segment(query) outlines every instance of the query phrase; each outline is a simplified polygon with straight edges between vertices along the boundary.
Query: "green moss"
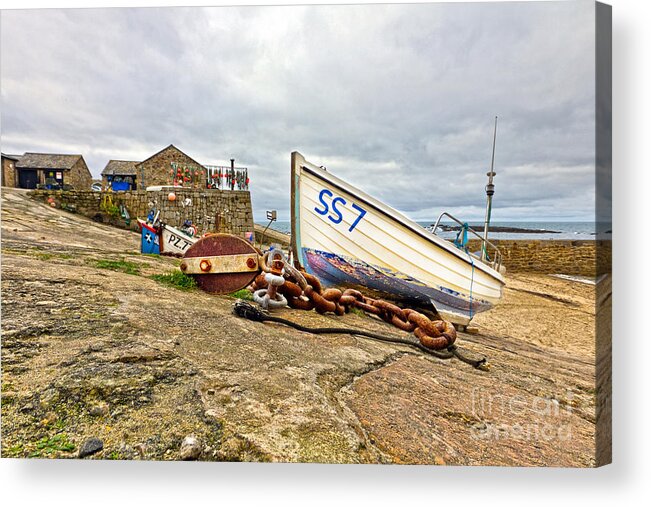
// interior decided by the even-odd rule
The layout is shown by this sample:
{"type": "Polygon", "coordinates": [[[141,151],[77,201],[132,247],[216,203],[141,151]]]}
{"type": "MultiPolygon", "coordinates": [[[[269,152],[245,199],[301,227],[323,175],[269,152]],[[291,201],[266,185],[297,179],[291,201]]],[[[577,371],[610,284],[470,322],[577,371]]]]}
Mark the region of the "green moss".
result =
{"type": "Polygon", "coordinates": [[[67,434],[63,433],[58,433],[51,437],[44,437],[37,441],[33,447],[35,449],[29,453],[28,457],[48,457],[57,452],[73,452],[76,448],[74,444],[68,440],[67,434]]]}
{"type": "Polygon", "coordinates": [[[114,271],[122,272],[128,274],[136,275],[140,275],[140,266],[135,263],[123,260],[100,260],[95,262],[95,267],[102,269],[106,269],[114,271]]]}
{"type": "Polygon", "coordinates": [[[15,401],[14,397],[11,395],[3,394],[0,400],[1,407],[5,407],[13,404],[15,401]]]}
{"type": "Polygon", "coordinates": [[[350,312],[350,313],[363,317],[367,317],[367,314],[362,310],[358,308],[351,306],[349,310],[350,312]]]}
{"type": "Polygon", "coordinates": [[[185,274],[180,271],[175,271],[170,273],[150,275],[150,278],[162,284],[182,290],[194,290],[197,286],[196,281],[192,277],[185,274]]]}
{"type": "Polygon", "coordinates": [[[23,250],[7,248],[2,248],[2,253],[7,254],[33,257],[39,260],[43,260],[45,261],[53,259],[60,259],[65,260],[72,259],[75,257],[72,255],[67,253],[53,252],[44,252],[42,249],[36,248],[23,249],[23,250]]]}
{"type": "Polygon", "coordinates": [[[244,300],[251,301],[253,300],[253,295],[249,290],[245,289],[242,289],[237,291],[230,294],[228,295],[231,297],[244,300]]]}
{"type": "Polygon", "coordinates": [[[17,445],[10,446],[3,449],[2,454],[3,457],[13,458],[20,457],[24,457],[24,448],[23,444],[15,444],[17,445]]]}
{"type": "Polygon", "coordinates": [[[120,216],[120,208],[116,205],[115,205],[110,202],[104,202],[100,205],[100,209],[112,217],[116,218],[120,216]]]}

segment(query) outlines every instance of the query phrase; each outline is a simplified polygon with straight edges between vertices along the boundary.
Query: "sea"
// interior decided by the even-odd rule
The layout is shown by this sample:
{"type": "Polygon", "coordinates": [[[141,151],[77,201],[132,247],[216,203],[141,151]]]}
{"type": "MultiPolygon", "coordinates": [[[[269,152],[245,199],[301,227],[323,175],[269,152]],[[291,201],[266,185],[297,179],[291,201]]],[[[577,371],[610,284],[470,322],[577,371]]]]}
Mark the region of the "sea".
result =
{"type": "MultiPolygon", "coordinates": [[[[491,222],[492,226],[534,230],[539,231],[554,231],[552,232],[489,232],[489,239],[515,240],[530,239],[553,240],[596,240],[597,222],[556,222],[546,221],[532,222],[513,221],[509,222],[491,222]]],[[[289,234],[291,226],[289,221],[277,221],[271,224],[270,229],[289,234]]],[[[457,231],[445,231],[439,230],[438,235],[447,239],[455,239],[457,231]]],[[[483,230],[483,223],[472,222],[468,224],[481,234],[483,230]]],[[[425,228],[434,226],[435,220],[416,222],[425,228]]],[[[607,228],[599,227],[600,237],[603,232],[608,239],[610,236],[609,224],[607,228]]],[[[453,226],[458,224],[450,222],[442,222],[442,224],[453,226]]],[[[268,222],[257,222],[263,226],[267,226],[268,222]]],[[[469,233],[469,240],[473,235],[469,233]]]]}

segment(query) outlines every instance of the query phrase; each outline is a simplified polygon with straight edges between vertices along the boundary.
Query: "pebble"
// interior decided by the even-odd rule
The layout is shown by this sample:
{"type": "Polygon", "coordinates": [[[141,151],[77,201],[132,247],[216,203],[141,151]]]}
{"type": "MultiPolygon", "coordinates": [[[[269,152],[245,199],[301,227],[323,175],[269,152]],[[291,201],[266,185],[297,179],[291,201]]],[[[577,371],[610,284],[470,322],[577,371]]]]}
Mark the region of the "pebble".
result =
{"type": "Polygon", "coordinates": [[[81,447],[79,451],[78,458],[83,458],[95,454],[103,449],[103,441],[96,437],[91,437],[84,442],[81,447]]]}
{"type": "Polygon", "coordinates": [[[202,448],[200,441],[193,435],[187,435],[184,439],[181,445],[180,452],[180,456],[182,460],[197,460],[201,454],[202,448]]]}
{"type": "Polygon", "coordinates": [[[89,410],[90,415],[96,417],[104,416],[108,414],[109,412],[109,408],[108,404],[104,402],[101,402],[97,404],[92,406],[89,410]]]}

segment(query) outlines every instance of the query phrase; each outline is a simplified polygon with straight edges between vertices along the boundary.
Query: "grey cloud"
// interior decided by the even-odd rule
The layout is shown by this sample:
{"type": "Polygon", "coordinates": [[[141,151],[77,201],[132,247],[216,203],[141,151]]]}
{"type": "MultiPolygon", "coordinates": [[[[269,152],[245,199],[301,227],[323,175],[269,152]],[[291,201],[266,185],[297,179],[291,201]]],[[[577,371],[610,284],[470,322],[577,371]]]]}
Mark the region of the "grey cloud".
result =
{"type": "Polygon", "coordinates": [[[96,176],[110,158],[143,159],[171,142],[204,163],[226,163],[231,156],[251,169],[253,203],[258,216],[273,207],[288,219],[290,151],[295,150],[417,219],[434,219],[442,208],[449,208],[475,220],[483,215],[485,174],[490,163],[493,116],[499,115],[495,219],[592,219],[594,205],[594,4],[589,2],[279,7],[3,11],[0,84],[2,93],[2,148],[4,152],[43,151],[82,152],[96,176]]]}

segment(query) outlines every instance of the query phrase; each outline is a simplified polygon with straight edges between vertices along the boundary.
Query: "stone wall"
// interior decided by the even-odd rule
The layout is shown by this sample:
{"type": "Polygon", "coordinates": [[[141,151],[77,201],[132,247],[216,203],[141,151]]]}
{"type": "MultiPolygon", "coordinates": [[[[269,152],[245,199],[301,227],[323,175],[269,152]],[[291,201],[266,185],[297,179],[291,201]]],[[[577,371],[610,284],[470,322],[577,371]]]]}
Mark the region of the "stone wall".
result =
{"type": "Polygon", "coordinates": [[[170,172],[172,169],[172,161],[181,166],[205,172],[202,176],[195,175],[191,175],[191,181],[183,183],[183,186],[196,188],[198,186],[205,187],[205,174],[206,168],[174,146],[171,145],[142,162],[136,165],[136,179],[139,189],[143,189],[150,186],[171,185],[173,176],[170,172]]]}
{"type": "Polygon", "coordinates": [[[256,244],[261,244],[265,245],[278,244],[283,247],[289,247],[291,239],[290,235],[275,230],[270,227],[265,231],[266,226],[255,224],[254,226],[255,238],[256,244]]]}
{"type": "MultiPolygon", "coordinates": [[[[508,272],[530,272],[562,274],[594,277],[598,273],[610,272],[612,250],[610,241],[600,241],[584,240],[580,241],[564,240],[493,240],[502,253],[503,258],[502,262],[508,272]]],[[[469,252],[480,251],[480,240],[469,240],[468,245],[469,252]]]]}
{"type": "Polygon", "coordinates": [[[200,234],[217,231],[239,235],[254,231],[253,217],[250,192],[244,191],[175,189],[176,200],[172,201],[168,199],[169,191],[94,192],[90,191],[59,191],[37,190],[28,193],[31,197],[54,205],[62,209],[84,215],[100,222],[134,230],[138,230],[136,218],[146,218],[153,202],[161,212],[161,220],[169,225],[176,226],[181,225],[185,219],[191,219],[200,234]],[[125,205],[131,218],[131,222],[128,226],[118,212],[119,205],[125,205]],[[185,199],[191,200],[190,205],[185,199]]]}

